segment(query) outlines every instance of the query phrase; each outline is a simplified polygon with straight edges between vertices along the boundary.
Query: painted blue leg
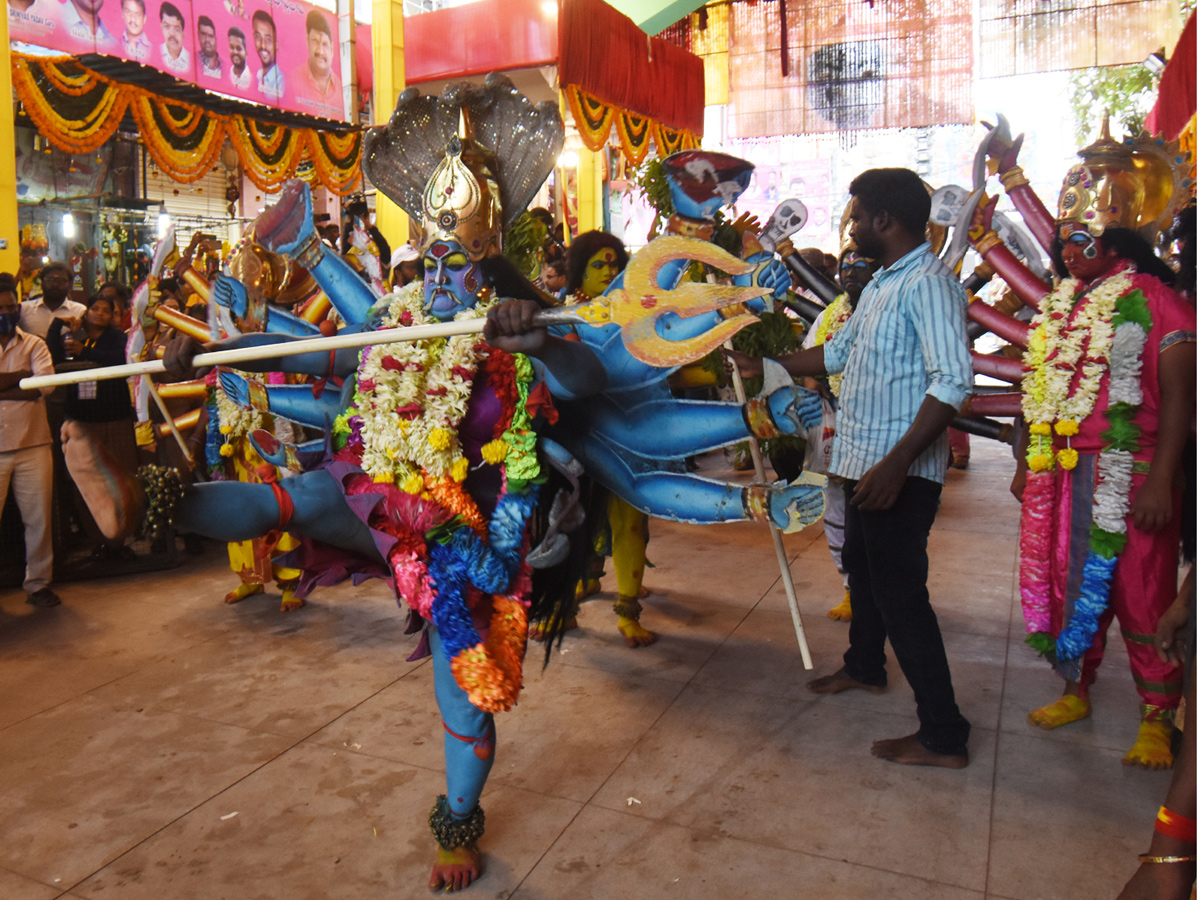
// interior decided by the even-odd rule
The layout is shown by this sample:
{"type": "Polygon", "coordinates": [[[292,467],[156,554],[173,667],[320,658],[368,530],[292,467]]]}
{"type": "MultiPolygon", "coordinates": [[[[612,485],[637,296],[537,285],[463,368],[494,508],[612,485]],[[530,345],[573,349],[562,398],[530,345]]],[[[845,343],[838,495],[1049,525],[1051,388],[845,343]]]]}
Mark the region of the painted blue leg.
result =
{"type": "Polygon", "coordinates": [[[475,750],[475,746],[448,733],[444,734],[444,752],[446,764],[447,797],[452,811],[456,816],[465,817],[475,809],[494,762],[495,734],[493,716],[480,710],[472,704],[455,680],[437,629],[429,624],[428,631],[433,660],[435,695],[444,724],[457,735],[490,741],[493,751],[482,760],[475,750]]]}
{"type": "MultiPolygon", "coordinates": [[[[279,525],[279,506],[271,486],[231,482],[212,482],[190,487],[175,512],[175,522],[180,531],[193,532],[225,542],[243,541],[262,536],[279,525]]],[[[325,470],[314,470],[283,481],[281,485],[291,498],[294,510],[288,530],[357,553],[370,559],[382,561],[369,529],[350,508],[334,479],[325,470]]]]}

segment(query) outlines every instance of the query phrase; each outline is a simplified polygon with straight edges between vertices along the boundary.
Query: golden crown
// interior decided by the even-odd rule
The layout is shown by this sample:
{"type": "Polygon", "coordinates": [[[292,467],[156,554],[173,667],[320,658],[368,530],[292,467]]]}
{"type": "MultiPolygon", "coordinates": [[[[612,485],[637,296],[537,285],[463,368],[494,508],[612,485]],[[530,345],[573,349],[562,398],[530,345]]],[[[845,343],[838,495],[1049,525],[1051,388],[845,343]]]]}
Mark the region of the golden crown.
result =
{"type": "Polygon", "coordinates": [[[1189,153],[1180,149],[1178,140],[1169,142],[1144,132],[1136,138],[1128,137],[1119,142],[1111,137],[1106,114],[1099,139],[1078,152],[1081,161],[1068,170],[1059,198],[1057,220],[1058,225],[1079,225],[1098,237],[1110,226],[1136,230],[1152,242],[1160,231],[1169,226],[1173,217],[1186,203],[1196,188],[1190,174],[1193,162],[1189,153]]]}
{"type": "Polygon", "coordinates": [[[461,110],[459,132],[446,146],[445,157],[432,174],[422,195],[423,216],[426,229],[425,247],[438,240],[456,241],[462,245],[470,259],[477,261],[483,257],[499,254],[503,221],[503,214],[494,156],[473,139],[469,115],[461,110]]]}

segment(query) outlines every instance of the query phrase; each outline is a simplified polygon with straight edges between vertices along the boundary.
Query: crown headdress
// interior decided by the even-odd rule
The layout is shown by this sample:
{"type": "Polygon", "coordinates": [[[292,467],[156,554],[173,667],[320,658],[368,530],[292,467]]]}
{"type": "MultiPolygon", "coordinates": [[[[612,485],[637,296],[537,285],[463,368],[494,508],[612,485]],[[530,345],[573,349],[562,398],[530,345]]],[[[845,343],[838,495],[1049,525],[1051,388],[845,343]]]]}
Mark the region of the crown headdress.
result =
{"type": "Polygon", "coordinates": [[[1128,137],[1119,142],[1112,138],[1106,115],[1099,139],[1078,152],[1081,161],[1068,170],[1059,198],[1057,225],[1079,225],[1097,237],[1111,226],[1137,231],[1151,241],[1169,224],[1176,212],[1185,205],[1195,186],[1189,175],[1192,163],[1189,153],[1180,149],[1178,141],[1168,142],[1144,132],[1136,138],[1128,137]]]}
{"type": "Polygon", "coordinates": [[[474,260],[500,250],[500,233],[524,211],[554,166],[563,145],[563,122],[556,104],[549,101],[534,105],[503,75],[491,74],[483,85],[459,84],[447,86],[440,97],[419,94],[414,87],[402,92],[387,127],[371,129],[365,140],[363,167],[373,184],[412,217],[424,221],[427,244],[435,238],[459,240],[474,260]]]}

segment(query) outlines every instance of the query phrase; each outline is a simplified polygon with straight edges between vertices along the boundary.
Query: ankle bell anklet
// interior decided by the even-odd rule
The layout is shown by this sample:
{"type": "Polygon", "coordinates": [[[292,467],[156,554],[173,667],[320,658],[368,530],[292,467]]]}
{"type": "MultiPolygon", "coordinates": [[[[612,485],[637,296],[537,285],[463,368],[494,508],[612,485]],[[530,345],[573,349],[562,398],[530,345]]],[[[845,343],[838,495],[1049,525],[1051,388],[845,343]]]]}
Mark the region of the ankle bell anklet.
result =
{"type": "Polygon", "coordinates": [[[435,839],[441,848],[448,851],[454,850],[462,846],[475,844],[484,832],[485,817],[482,808],[478,804],[466,818],[459,818],[453,814],[445,794],[438,796],[428,818],[429,825],[435,839]]]}
{"type": "Polygon", "coordinates": [[[613,607],[615,613],[619,616],[635,621],[639,620],[642,607],[636,596],[632,597],[627,597],[622,595],[614,602],[613,607]]]}
{"type": "Polygon", "coordinates": [[[177,468],[154,465],[145,465],[138,469],[137,478],[146,496],[147,506],[143,528],[144,533],[152,540],[156,539],[173,524],[173,512],[185,493],[177,468]]]}

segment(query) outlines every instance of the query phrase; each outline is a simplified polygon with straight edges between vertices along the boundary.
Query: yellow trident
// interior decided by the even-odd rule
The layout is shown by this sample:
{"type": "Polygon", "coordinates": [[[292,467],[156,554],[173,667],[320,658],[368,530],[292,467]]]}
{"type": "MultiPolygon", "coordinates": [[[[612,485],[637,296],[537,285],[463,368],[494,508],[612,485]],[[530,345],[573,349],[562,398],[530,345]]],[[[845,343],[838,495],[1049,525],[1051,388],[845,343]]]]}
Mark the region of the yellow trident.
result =
{"type": "Polygon", "coordinates": [[[731,275],[749,274],[755,266],[731,255],[711,242],[680,236],[658,237],[637,253],[625,269],[623,286],[585,304],[566,308],[593,325],[616,324],[621,326],[623,341],[630,354],[641,361],[659,368],[676,367],[696,361],[719,347],[744,327],[759,320],[753,313],[730,308],[768,293],[768,289],[751,286],[743,287],[685,281],[670,291],[660,287],[657,278],[659,271],[669,262],[686,259],[702,262],[731,275]],[[702,334],[677,341],[664,337],[658,332],[658,322],[669,312],[683,318],[723,309],[723,320],[702,334]]]}

